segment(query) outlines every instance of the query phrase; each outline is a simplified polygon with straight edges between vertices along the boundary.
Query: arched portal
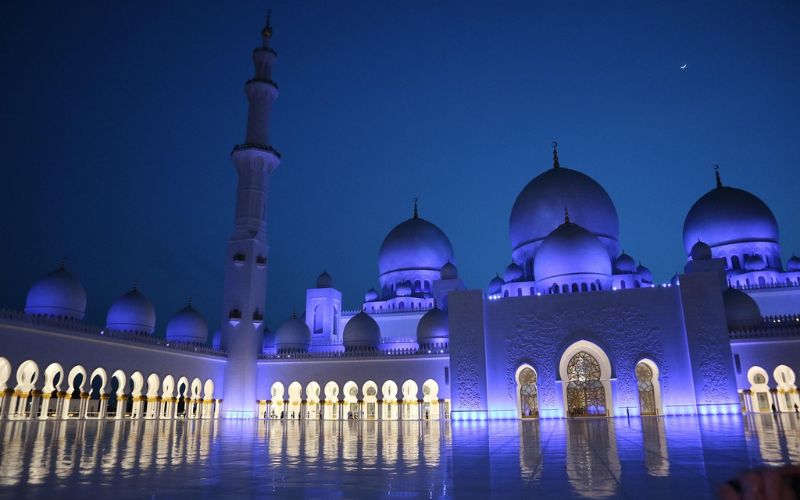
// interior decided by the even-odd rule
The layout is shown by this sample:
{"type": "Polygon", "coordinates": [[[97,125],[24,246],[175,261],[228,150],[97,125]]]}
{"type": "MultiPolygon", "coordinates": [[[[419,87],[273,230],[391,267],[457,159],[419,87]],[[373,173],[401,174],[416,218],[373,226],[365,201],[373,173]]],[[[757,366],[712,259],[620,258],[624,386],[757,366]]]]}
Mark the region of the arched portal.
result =
{"type": "Polygon", "coordinates": [[[364,411],[364,418],[367,420],[376,420],[378,417],[378,409],[377,398],[378,388],[376,383],[370,380],[364,383],[362,387],[364,411]]]}
{"type": "Polygon", "coordinates": [[[16,408],[11,408],[10,413],[14,415],[14,418],[24,419],[32,416],[35,411],[33,400],[33,393],[36,389],[36,382],[39,376],[39,369],[37,364],[31,360],[26,360],[17,368],[17,385],[15,389],[18,395],[16,403],[16,408]]]}
{"type": "Polygon", "coordinates": [[[750,389],[751,393],[751,406],[754,412],[770,413],[771,409],[769,386],[769,376],[764,368],[757,366],[752,366],[747,373],[747,378],[751,385],[750,389]]]}
{"type": "Polygon", "coordinates": [[[281,382],[275,382],[272,386],[270,390],[271,403],[270,408],[270,418],[278,418],[282,419],[285,418],[285,409],[284,398],[285,388],[281,382]]]}
{"type": "Polygon", "coordinates": [[[177,390],[175,396],[176,402],[175,400],[174,417],[187,417],[188,401],[190,390],[190,383],[187,377],[183,376],[179,378],[176,386],[177,390]]]}
{"type": "Polygon", "coordinates": [[[519,418],[537,418],[539,415],[538,402],[538,376],[535,370],[529,365],[523,365],[518,368],[516,373],[518,414],[519,418]]]}
{"type": "Polygon", "coordinates": [[[90,393],[89,400],[87,403],[86,416],[90,418],[104,418],[107,400],[106,390],[108,378],[104,368],[96,368],[92,373],[89,379],[90,383],[89,389],[90,393]]]}
{"type": "Polygon", "coordinates": [[[293,381],[288,388],[288,393],[289,403],[287,417],[291,419],[297,419],[301,418],[302,392],[302,386],[298,381],[293,381]]]}
{"type": "Polygon", "coordinates": [[[439,388],[437,382],[432,379],[429,379],[423,383],[422,391],[423,395],[423,412],[422,416],[424,420],[439,420],[439,401],[438,394],[439,388]]]}
{"type": "Polygon", "coordinates": [[[361,419],[361,415],[359,410],[358,391],[358,385],[353,381],[347,381],[343,387],[344,397],[344,409],[348,420],[354,419],[355,420],[361,419]]]}
{"type": "Polygon", "coordinates": [[[305,418],[311,420],[319,420],[321,417],[321,407],[320,402],[321,390],[320,385],[315,381],[311,381],[306,387],[306,413],[305,418]]]}
{"type": "Polygon", "coordinates": [[[44,385],[42,389],[42,395],[43,399],[40,414],[40,418],[57,417],[57,402],[58,404],[57,393],[61,390],[60,386],[64,378],[64,368],[58,363],[52,363],[44,370],[44,385]]]}
{"type": "Polygon", "coordinates": [[[381,390],[382,394],[382,419],[387,420],[394,420],[398,419],[397,401],[398,388],[396,383],[391,380],[387,380],[382,386],[381,390]]]}
{"type": "Polygon", "coordinates": [[[401,390],[403,395],[403,404],[402,406],[403,410],[401,418],[405,420],[419,420],[418,384],[412,380],[408,380],[403,383],[401,390]]]}
{"type": "Polygon", "coordinates": [[[188,408],[187,412],[188,418],[198,418],[200,411],[200,405],[202,400],[203,382],[199,378],[195,378],[191,381],[190,388],[190,399],[188,403],[188,408]]]}
{"type": "Polygon", "coordinates": [[[63,405],[63,409],[62,418],[78,418],[82,417],[82,401],[83,388],[87,378],[86,370],[81,365],[77,365],[70,370],[67,376],[67,398],[63,405]]]}
{"type": "Polygon", "coordinates": [[[800,400],[798,397],[798,392],[795,384],[796,378],[795,372],[791,368],[786,365],[780,365],[775,368],[773,375],[777,385],[779,410],[783,412],[793,412],[800,408],[800,400]]]}
{"type": "Polygon", "coordinates": [[[324,391],[325,396],[324,413],[323,417],[327,420],[334,420],[340,418],[339,411],[339,401],[338,397],[339,391],[339,387],[337,383],[333,381],[329,381],[325,386],[324,391]]]}
{"type": "Polygon", "coordinates": [[[565,415],[569,417],[612,416],[610,379],[611,369],[609,359],[603,350],[595,344],[587,341],[579,341],[568,348],[562,356],[559,369],[564,388],[565,415]]]}
{"type": "Polygon", "coordinates": [[[648,359],[643,359],[636,364],[635,371],[640,412],[641,416],[650,416],[662,414],[659,379],[659,371],[656,364],[652,361],[648,359]]]}

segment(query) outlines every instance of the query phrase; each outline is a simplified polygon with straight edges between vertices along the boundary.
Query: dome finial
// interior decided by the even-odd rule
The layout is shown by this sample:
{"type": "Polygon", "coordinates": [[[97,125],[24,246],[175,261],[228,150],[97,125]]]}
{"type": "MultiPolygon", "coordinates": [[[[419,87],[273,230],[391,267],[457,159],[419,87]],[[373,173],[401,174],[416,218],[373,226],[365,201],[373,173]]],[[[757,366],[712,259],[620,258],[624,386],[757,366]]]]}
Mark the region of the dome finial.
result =
{"type": "Polygon", "coordinates": [[[64,258],[62,258],[59,263],[59,265],[58,269],[62,271],[66,269],[66,259],[64,258]]]}
{"type": "Polygon", "coordinates": [[[720,165],[716,164],[714,166],[716,182],[716,186],[717,188],[721,188],[723,186],[722,183],[719,171],[719,166],[720,165]]]}
{"type": "Polygon", "coordinates": [[[560,168],[560,167],[557,150],[558,144],[557,140],[552,142],[553,154],[553,168],[556,169],[560,168]]]}
{"type": "Polygon", "coordinates": [[[138,291],[140,283],[139,282],[137,278],[133,283],[132,291],[138,291]]]}
{"type": "Polygon", "coordinates": [[[568,213],[568,209],[565,205],[565,212],[564,210],[565,216],[565,221],[564,219],[565,224],[568,223],[570,223],[569,212],[568,213]]]}
{"type": "Polygon", "coordinates": [[[266,38],[271,38],[272,34],[271,19],[271,9],[269,9],[267,13],[265,26],[262,30],[262,35],[266,38]]]}
{"type": "Polygon", "coordinates": [[[413,199],[413,217],[414,219],[418,219],[419,218],[418,213],[418,199],[419,198],[415,197],[413,199]]]}
{"type": "Polygon", "coordinates": [[[192,298],[190,297],[188,297],[187,305],[188,307],[192,307],[192,298]]]}

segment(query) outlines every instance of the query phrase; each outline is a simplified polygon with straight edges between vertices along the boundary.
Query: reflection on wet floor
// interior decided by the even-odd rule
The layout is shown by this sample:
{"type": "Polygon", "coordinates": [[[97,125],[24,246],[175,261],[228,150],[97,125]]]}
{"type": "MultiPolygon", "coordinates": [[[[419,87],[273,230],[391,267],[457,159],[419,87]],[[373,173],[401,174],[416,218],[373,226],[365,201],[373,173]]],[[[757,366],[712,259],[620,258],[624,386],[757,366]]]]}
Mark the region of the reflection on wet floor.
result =
{"type": "Polygon", "coordinates": [[[121,497],[205,495],[239,497],[273,494],[300,496],[418,496],[501,495],[519,496],[523,492],[555,497],[602,498],[629,496],[668,497],[677,491],[690,492],[693,498],[712,497],[717,486],[741,470],[755,466],[800,463],[800,419],[796,414],[766,415],[739,416],[502,421],[487,422],[347,421],[44,421],[9,421],[0,423],[0,496],[110,496],[121,497]]]}

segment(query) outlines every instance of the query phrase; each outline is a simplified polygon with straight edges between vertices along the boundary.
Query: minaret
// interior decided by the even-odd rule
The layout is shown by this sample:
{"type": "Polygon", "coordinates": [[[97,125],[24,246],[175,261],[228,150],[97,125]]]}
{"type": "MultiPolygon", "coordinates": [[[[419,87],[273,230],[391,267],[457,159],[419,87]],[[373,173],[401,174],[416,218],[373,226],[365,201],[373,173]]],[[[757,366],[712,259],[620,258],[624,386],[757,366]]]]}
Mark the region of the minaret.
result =
{"type": "Polygon", "coordinates": [[[245,90],[248,100],[248,120],[245,142],[234,147],[231,157],[238,176],[235,228],[228,244],[225,272],[222,324],[222,345],[228,356],[225,370],[222,411],[226,417],[249,418],[255,416],[256,407],[257,357],[262,345],[263,325],[263,310],[266,299],[266,269],[268,250],[266,231],[266,207],[270,175],[279,164],[280,154],[269,145],[269,117],[272,105],[278,94],[277,86],[271,79],[272,67],[278,55],[269,45],[272,32],[269,15],[262,33],[262,45],[252,52],[256,75],[246,83],[245,90]]]}

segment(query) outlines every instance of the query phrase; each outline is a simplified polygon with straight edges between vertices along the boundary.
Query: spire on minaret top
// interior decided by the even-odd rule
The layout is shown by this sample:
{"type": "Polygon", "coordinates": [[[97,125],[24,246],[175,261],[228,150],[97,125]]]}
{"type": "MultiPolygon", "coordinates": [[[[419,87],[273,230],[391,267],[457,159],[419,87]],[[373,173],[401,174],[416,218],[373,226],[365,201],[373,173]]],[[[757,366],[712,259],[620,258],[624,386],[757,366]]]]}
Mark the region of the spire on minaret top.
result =
{"type": "Polygon", "coordinates": [[[262,30],[262,36],[264,39],[264,46],[266,47],[268,46],[268,42],[272,35],[271,16],[271,9],[269,9],[267,13],[265,26],[262,30]]]}
{"type": "Polygon", "coordinates": [[[418,219],[419,218],[418,211],[418,199],[419,198],[415,197],[413,199],[413,217],[414,219],[418,219]]]}
{"type": "Polygon", "coordinates": [[[571,223],[570,222],[569,214],[568,210],[568,207],[565,206],[565,212],[564,210],[565,216],[565,224],[571,223]]]}
{"type": "Polygon", "coordinates": [[[558,145],[557,141],[553,141],[552,143],[553,153],[553,168],[556,169],[560,168],[557,149],[558,145]]]}
{"type": "Polygon", "coordinates": [[[716,164],[714,166],[716,182],[716,186],[717,188],[721,188],[723,186],[722,183],[719,171],[719,166],[720,165],[716,164]]]}

